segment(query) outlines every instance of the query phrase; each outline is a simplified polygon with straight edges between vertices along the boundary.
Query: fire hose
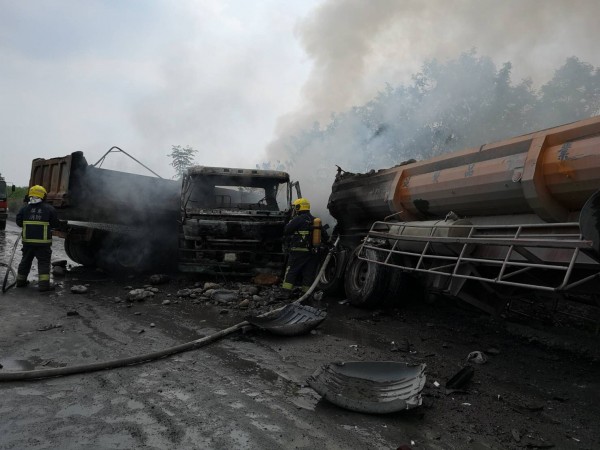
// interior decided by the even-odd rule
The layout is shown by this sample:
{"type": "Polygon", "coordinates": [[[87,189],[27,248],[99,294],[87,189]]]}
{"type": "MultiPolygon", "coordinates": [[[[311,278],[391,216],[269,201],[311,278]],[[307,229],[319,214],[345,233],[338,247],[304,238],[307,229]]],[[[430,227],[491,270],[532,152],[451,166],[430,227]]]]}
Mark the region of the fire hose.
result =
{"type": "Polygon", "coordinates": [[[11,256],[8,263],[6,265],[7,268],[3,280],[2,289],[2,293],[6,292],[16,284],[16,279],[16,275],[12,266],[16,250],[21,238],[21,234],[19,234],[13,246],[11,256]],[[15,280],[11,284],[7,286],[8,277],[11,272],[15,278],[15,280]]]}
{"type": "MultiPolygon", "coordinates": [[[[245,327],[250,326],[250,322],[244,321],[237,324],[196,340],[185,343],[154,352],[108,361],[57,368],[26,371],[19,371],[0,373],[0,382],[23,381],[64,376],[110,369],[139,364],[152,361],[176,354],[204,347],[225,337],[245,327]]],[[[328,253],[315,280],[306,292],[299,298],[292,303],[299,304],[309,298],[316,288],[339,242],[339,236],[328,253]]],[[[280,311],[285,307],[281,307],[262,314],[258,317],[267,317],[280,311]]]]}

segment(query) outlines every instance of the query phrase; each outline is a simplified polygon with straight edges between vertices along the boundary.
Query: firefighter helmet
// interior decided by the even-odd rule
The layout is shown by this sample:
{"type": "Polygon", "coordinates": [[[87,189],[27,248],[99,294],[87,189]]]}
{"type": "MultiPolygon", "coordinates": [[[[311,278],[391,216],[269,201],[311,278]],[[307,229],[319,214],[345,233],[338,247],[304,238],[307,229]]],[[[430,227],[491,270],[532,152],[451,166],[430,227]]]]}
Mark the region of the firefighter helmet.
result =
{"type": "Polygon", "coordinates": [[[32,197],[36,197],[42,199],[44,199],[47,194],[46,190],[43,186],[39,185],[33,185],[29,190],[28,196],[32,197]]]}
{"type": "Polygon", "coordinates": [[[293,202],[293,205],[296,211],[309,211],[310,209],[310,205],[309,201],[305,198],[299,198],[293,202]]]}

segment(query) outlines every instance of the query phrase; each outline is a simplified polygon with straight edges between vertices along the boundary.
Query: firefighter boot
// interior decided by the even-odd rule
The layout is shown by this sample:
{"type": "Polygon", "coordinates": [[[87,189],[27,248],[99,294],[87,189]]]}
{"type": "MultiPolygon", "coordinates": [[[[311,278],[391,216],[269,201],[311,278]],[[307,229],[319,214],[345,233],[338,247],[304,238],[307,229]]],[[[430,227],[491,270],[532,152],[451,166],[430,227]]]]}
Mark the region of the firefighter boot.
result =
{"type": "Polygon", "coordinates": [[[27,275],[18,274],[17,276],[16,285],[17,288],[21,288],[26,287],[29,283],[27,279],[27,275]]]}
{"type": "Polygon", "coordinates": [[[39,275],[39,279],[38,288],[39,292],[46,292],[55,290],[55,286],[50,284],[49,274],[41,274],[39,275]]]}

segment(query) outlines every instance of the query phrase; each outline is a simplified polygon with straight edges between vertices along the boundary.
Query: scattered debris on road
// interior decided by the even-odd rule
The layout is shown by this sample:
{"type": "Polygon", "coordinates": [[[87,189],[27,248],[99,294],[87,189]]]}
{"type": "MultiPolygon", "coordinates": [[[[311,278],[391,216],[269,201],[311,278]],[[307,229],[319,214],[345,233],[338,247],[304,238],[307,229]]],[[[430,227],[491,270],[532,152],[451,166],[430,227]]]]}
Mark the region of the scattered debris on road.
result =
{"type": "Polygon", "coordinates": [[[89,289],[85,286],[81,285],[73,285],[70,290],[72,293],[77,294],[82,294],[87,292],[88,290],[89,289]]]}
{"type": "Polygon", "coordinates": [[[285,307],[275,315],[271,317],[261,317],[251,316],[246,318],[246,321],[260,328],[276,334],[290,336],[305,334],[318,326],[326,317],[328,313],[313,307],[294,304],[290,304],[285,307]]]}
{"type": "Polygon", "coordinates": [[[426,381],[425,370],[426,364],[412,365],[400,362],[372,361],[361,361],[357,362],[337,362],[324,365],[315,372],[307,381],[310,386],[325,399],[337,405],[347,409],[360,412],[380,414],[390,413],[413,408],[421,405],[422,401],[421,393],[426,381]]]}

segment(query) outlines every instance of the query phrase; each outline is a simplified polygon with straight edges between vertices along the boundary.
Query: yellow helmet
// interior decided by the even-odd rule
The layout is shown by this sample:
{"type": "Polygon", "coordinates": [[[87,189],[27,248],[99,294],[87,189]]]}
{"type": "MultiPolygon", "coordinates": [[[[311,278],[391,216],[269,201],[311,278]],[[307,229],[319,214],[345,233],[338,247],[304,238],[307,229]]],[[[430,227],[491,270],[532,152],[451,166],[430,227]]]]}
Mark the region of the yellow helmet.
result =
{"type": "Polygon", "coordinates": [[[305,198],[299,198],[292,203],[296,211],[309,211],[310,209],[310,205],[309,201],[305,198]]]}
{"type": "Polygon", "coordinates": [[[42,199],[47,195],[47,192],[43,186],[39,185],[33,185],[29,190],[28,196],[32,197],[36,197],[42,199]]]}

